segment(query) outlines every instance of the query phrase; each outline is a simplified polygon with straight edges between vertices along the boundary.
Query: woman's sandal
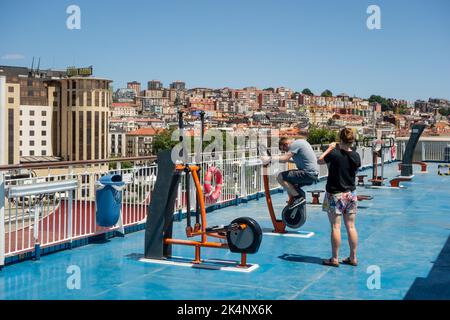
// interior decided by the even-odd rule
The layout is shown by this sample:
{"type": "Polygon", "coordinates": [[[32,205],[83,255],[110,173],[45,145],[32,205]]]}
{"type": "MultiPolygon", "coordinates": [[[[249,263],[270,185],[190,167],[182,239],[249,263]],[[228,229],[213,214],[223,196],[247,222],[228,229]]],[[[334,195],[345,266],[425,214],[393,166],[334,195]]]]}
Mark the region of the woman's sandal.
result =
{"type": "Polygon", "coordinates": [[[337,262],[333,262],[333,260],[331,259],[326,259],[322,261],[322,264],[327,266],[338,267],[339,267],[339,263],[337,262]]]}
{"type": "Polygon", "coordinates": [[[350,257],[348,257],[344,259],[340,262],[347,265],[356,266],[357,266],[357,263],[351,261],[350,257]]]}

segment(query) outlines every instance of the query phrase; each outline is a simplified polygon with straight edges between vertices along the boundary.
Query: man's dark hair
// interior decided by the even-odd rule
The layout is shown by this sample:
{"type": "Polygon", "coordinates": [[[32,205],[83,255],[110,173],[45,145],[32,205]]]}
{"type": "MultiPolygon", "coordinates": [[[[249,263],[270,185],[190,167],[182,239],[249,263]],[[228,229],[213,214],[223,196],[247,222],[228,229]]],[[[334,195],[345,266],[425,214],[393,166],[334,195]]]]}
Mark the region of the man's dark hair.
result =
{"type": "Polygon", "coordinates": [[[281,137],[279,141],[279,148],[280,148],[284,145],[285,145],[288,140],[289,140],[288,137],[284,137],[286,136],[282,137],[281,137]]]}

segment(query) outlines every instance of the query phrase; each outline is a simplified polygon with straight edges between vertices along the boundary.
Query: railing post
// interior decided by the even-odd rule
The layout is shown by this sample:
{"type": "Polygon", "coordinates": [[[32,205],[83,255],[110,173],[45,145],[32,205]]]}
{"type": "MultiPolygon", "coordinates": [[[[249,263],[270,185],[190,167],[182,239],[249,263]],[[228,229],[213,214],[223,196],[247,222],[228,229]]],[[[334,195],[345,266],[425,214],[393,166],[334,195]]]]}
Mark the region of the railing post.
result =
{"type": "Polygon", "coordinates": [[[69,191],[68,198],[68,204],[67,202],[68,209],[68,234],[69,246],[71,249],[72,245],[72,237],[73,219],[73,192],[75,191],[69,191]]]}
{"type": "Polygon", "coordinates": [[[246,159],[244,158],[243,157],[240,161],[240,166],[241,170],[240,175],[241,175],[240,188],[240,194],[243,199],[247,200],[248,190],[247,192],[246,183],[246,159]]]}
{"type": "Polygon", "coordinates": [[[40,206],[38,206],[34,205],[34,230],[33,234],[34,240],[34,249],[35,247],[34,258],[35,260],[39,260],[40,258],[41,252],[40,252],[39,233],[39,222],[40,206]]]}
{"type": "Polygon", "coordinates": [[[421,161],[425,161],[425,143],[423,140],[421,143],[421,148],[422,152],[421,157],[421,161]]]}
{"type": "MultiPolygon", "coordinates": [[[[124,223],[122,222],[124,221],[123,214],[123,203],[120,208],[120,213],[118,223],[117,223],[119,228],[118,229],[117,231],[123,236],[125,235],[124,223]]],[[[116,174],[123,176],[122,174],[121,163],[122,162],[118,161],[115,170],[116,170],[116,174]]],[[[124,196],[124,191],[125,189],[120,190],[121,194],[122,200],[124,196]]]]}
{"type": "Polygon", "coordinates": [[[5,190],[4,177],[3,172],[0,172],[0,269],[4,266],[5,258],[5,224],[4,226],[5,220],[5,216],[4,218],[5,210],[5,190]]]}

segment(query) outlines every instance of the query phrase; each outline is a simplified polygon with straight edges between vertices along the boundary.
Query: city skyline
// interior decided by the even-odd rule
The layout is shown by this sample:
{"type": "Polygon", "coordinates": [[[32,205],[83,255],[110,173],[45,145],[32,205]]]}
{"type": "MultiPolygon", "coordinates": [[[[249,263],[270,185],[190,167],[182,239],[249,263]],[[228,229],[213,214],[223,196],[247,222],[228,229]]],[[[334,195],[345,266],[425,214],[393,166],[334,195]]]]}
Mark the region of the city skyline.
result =
{"type": "Polygon", "coordinates": [[[81,30],[67,30],[66,25],[68,1],[29,3],[25,6],[20,2],[0,4],[2,15],[0,27],[6,31],[0,51],[0,64],[30,66],[32,57],[41,58],[41,68],[65,69],[69,65],[83,66],[94,65],[96,72],[113,80],[114,89],[125,87],[128,81],[136,80],[142,83],[152,79],[159,79],[166,85],[178,79],[186,82],[188,87],[235,88],[254,86],[261,88],[272,87],[288,87],[298,91],[308,87],[317,95],[327,88],[335,94],[343,92],[367,99],[372,94],[412,101],[432,97],[449,98],[450,79],[446,75],[450,73],[450,44],[448,33],[450,22],[444,17],[450,6],[445,0],[426,3],[415,1],[377,1],[381,11],[382,30],[369,30],[366,25],[368,1],[349,1],[337,4],[330,1],[318,4],[310,1],[299,2],[287,1],[281,2],[263,1],[257,6],[255,1],[216,3],[197,1],[188,4],[176,1],[162,3],[134,1],[128,2],[128,11],[118,8],[117,2],[98,2],[76,1],[81,10],[81,30]],[[22,18],[12,19],[19,10],[22,18]]]}

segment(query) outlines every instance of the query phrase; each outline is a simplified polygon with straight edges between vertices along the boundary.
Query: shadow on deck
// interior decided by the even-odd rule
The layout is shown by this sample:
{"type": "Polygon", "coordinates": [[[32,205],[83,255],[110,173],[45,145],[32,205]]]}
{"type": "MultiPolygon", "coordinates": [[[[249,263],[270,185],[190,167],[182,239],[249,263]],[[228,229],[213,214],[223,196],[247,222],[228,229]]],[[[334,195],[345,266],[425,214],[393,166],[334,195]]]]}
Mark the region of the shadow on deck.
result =
{"type": "Polygon", "coordinates": [[[425,278],[417,277],[405,296],[404,299],[409,300],[445,300],[450,299],[450,235],[445,244],[427,277],[425,278]]]}

